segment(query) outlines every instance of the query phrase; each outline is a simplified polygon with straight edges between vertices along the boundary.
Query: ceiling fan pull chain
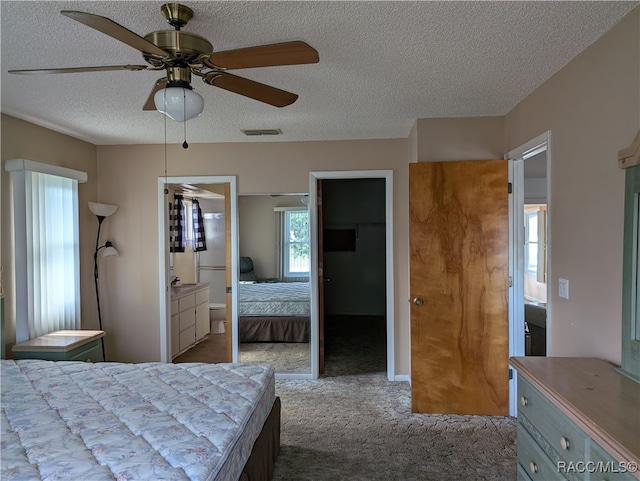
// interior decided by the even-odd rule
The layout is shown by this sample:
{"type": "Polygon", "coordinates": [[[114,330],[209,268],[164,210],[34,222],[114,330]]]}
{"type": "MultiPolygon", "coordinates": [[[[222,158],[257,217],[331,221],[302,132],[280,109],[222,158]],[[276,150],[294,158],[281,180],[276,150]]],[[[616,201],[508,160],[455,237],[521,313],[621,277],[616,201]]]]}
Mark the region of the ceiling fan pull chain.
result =
{"type": "MultiPolygon", "coordinates": [[[[164,167],[165,185],[164,194],[167,195],[169,194],[168,185],[168,170],[167,166],[168,162],[167,155],[167,116],[164,116],[164,167]]],[[[166,106],[166,90],[164,94],[164,102],[166,106]]]]}
{"type": "Polygon", "coordinates": [[[186,139],[186,96],[184,86],[183,88],[183,94],[184,98],[183,105],[183,117],[185,120],[183,121],[184,135],[184,141],[182,145],[183,149],[188,149],[189,146],[186,139]]]}

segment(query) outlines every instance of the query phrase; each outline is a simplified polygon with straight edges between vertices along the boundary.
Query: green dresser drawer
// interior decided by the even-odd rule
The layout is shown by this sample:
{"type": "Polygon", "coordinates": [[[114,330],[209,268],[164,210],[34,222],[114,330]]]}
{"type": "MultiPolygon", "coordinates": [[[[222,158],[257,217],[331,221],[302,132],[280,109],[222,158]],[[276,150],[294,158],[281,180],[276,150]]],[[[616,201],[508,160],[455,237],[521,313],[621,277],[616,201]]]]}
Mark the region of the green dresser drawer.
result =
{"type": "Polygon", "coordinates": [[[530,435],[523,425],[518,422],[517,435],[517,457],[519,465],[522,469],[532,481],[562,481],[565,479],[558,469],[557,464],[550,459],[542,450],[536,441],[530,435]]]}
{"type": "MultiPolygon", "coordinates": [[[[626,468],[627,465],[616,461],[609,455],[594,441],[590,439],[589,454],[589,460],[586,465],[586,469],[590,475],[589,479],[593,481],[638,481],[626,468]]],[[[634,464],[634,469],[638,468],[634,464]]]]}
{"type": "Polygon", "coordinates": [[[518,383],[518,417],[519,421],[537,441],[543,449],[554,462],[564,461],[570,463],[584,462],[585,458],[586,443],[588,438],[586,434],[570,420],[556,407],[539,393],[533,386],[520,375],[518,383]]]}
{"type": "Polygon", "coordinates": [[[101,340],[96,340],[84,345],[77,348],[73,350],[68,353],[68,360],[73,361],[96,362],[100,362],[104,360],[103,355],[101,340]]]}
{"type": "Polygon", "coordinates": [[[531,481],[531,479],[524,468],[519,464],[517,466],[517,481],[531,481]]]}

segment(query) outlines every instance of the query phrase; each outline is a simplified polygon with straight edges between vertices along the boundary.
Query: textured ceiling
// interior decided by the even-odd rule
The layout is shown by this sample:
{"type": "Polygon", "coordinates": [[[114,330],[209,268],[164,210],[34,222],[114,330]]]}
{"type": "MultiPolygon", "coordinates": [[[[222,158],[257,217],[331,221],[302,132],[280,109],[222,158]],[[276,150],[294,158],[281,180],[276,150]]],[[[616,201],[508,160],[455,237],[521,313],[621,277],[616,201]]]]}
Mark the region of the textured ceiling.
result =
{"type": "MultiPolygon", "coordinates": [[[[203,116],[185,123],[189,143],[396,138],[405,138],[417,118],[503,115],[608,30],[640,2],[563,2],[448,2],[237,1],[183,2],[196,13],[185,29],[209,39],[215,51],[303,39],[319,52],[319,64],[236,70],[236,74],[299,94],[296,104],[280,109],[207,85],[195,77],[191,85],[206,99],[203,116]],[[281,129],[283,134],[276,137],[245,137],[240,129],[281,129]]],[[[151,31],[170,28],[159,10],[164,1],[112,2],[4,1],[0,2],[1,28],[1,112],[101,145],[165,142],[165,117],[156,112],[141,111],[155,81],[163,75],[158,72],[115,72],[28,76],[7,74],[8,69],[134,64],[145,63],[138,51],[58,13],[62,10],[78,10],[106,16],[142,36],[151,31]]],[[[182,142],[184,125],[167,120],[167,142],[182,142]]]]}

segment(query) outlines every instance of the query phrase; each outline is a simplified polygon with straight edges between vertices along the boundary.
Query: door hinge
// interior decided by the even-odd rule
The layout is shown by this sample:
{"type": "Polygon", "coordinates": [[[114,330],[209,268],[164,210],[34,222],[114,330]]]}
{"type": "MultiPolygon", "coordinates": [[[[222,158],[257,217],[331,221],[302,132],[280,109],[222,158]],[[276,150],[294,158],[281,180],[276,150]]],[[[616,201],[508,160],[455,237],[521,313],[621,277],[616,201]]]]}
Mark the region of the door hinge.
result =
{"type": "Polygon", "coordinates": [[[509,276],[508,279],[508,285],[509,287],[513,287],[513,280],[512,276],[509,276]]]}
{"type": "Polygon", "coordinates": [[[510,181],[508,184],[508,192],[510,195],[513,191],[513,185],[510,181]]]}
{"type": "Polygon", "coordinates": [[[509,368],[509,380],[512,380],[513,378],[513,369],[511,368],[509,368]]]}
{"type": "Polygon", "coordinates": [[[232,293],[232,288],[233,287],[229,286],[225,288],[225,293],[227,294],[232,293]]]}

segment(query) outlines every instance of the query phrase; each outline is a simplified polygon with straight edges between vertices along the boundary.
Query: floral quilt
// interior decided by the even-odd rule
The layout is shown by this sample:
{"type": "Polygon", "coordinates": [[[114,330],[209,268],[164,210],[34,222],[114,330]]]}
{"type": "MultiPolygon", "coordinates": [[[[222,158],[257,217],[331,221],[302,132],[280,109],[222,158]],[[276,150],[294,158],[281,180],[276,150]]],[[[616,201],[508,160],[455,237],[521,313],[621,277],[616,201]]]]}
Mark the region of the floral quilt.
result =
{"type": "Polygon", "coordinates": [[[210,364],[198,363],[178,364],[146,363],[142,364],[63,362],[35,360],[1,361],[0,478],[4,480],[212,480],[237,480],[274,402],[275,396],[274,372],[272,366],[256,364],[210,364]]]}

